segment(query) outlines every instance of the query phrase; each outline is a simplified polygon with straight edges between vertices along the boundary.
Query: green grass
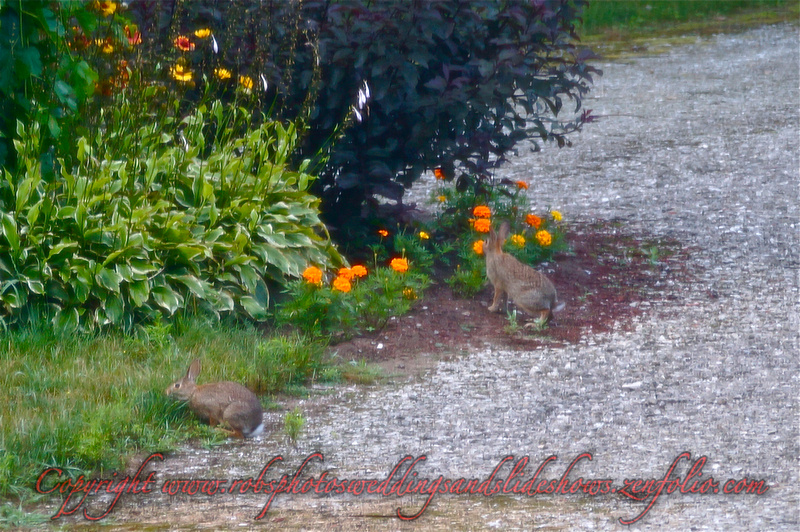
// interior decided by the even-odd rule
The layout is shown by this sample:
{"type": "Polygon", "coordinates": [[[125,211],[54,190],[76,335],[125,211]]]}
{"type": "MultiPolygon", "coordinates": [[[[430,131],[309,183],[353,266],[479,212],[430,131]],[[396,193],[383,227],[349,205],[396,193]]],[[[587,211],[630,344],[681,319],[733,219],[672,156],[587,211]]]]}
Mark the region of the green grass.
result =
{"type": "Polygon", "coordinates": [[[606,33],[610,30],[623,31],[654,31],[677,23],[690,22],[701,23],[748,13],[764,13],[784,11],[797,2],[788,0],[592,0],[584,11],[582,30],[582,34],[588,36],[606,33]]]}
{"type": "Polygon", "coordinates": [[[308,341],[302,336],[266,337],[254,328],[213,324],[198,320],[148,328],[136,338],[114,333],[80,336],[59,336],[46,327],[0,334],[0,498],[25,500],[35,495],[33,489],[37,477],[46,467],[57,466],[71,476],[120,470],[133,453],[171,450],[179,442],[191,437],[199,437],[207,444],[224,441],[225,436],[203,424],[182,404],[166,397],[163,392],[169,384],[184,374],[191,360],[197,356],[204,362],[198,383],[225,380],[241,382],[263,394],[270,394],[306,382],[320,372],[325,344],[320,341],[308,341]]]}

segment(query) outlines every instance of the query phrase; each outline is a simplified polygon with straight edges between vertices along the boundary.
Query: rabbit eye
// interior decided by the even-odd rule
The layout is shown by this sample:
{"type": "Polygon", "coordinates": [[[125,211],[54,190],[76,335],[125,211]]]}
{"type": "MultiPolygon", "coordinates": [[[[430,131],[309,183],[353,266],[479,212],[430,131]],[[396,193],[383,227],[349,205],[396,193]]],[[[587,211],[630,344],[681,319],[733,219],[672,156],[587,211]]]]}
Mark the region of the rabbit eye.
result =
{"type": "Polygon", "coordinates": [[[180,388],[180,383],[175,383],[174,386],[176,389],[179,388],[180,388]]]}

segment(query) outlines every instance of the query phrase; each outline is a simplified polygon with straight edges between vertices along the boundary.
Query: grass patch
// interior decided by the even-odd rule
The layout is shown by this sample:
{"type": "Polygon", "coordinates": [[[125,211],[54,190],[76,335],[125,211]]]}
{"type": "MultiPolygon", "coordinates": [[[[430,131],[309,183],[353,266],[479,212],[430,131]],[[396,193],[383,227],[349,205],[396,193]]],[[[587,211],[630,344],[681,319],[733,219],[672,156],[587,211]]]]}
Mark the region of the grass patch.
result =
{"type": "Polygon", "coordinates": [[[380,366],[373,364],[369,364],[364,360],[359,361],[351,361],[347,364],[340,365],[341,378],[347,382],[364,385],[373,385],[387,378],[387,376],[380,366]]]}
{"type": "MultiPolygon", "coordinates": [[[[191,360],[197,356],[204,361],[199,383],[227,380],[241,382],[262,394],[271,394],[306,383],[320,373],[325,345],[322,341],[311,341],[301,336],[267,337],[252,327],[222,325],[197,319],[149,327],[135,337],[114,333],[91,335],[58,335],[48,327],[25,329],[17,332],[0,334],[0,497],[23,500],[34,496],[34,484],[39,474],[48,467],[58,467],[71,477],[122,469],[132,453],[168,451],[187,438],[197,437],[206,445],[224,441],[225,437],[198,420],[185,405],[168,399],[163,392],[169,384],[184,374],[191,360]]],[[[6,505],[4,512],[14,512],[6,505]]]]}
{"type": "MultiPolygon", "coordinates": [[[[708,35],[716,33],[739,31],[754,26],[784,22],[797,22],[800,17],[800,2],[787,0],[594,0],[586,7],[578,32],[584,43],[599,52],[608,60],[633,52],[640,53],[644,50],[657,53],[661,48],[653,39],[669,38],[679,43],[682,36],[693,35],[708,35]]],[[[672,42],[663,42],[664,47],[672,42]]]]}

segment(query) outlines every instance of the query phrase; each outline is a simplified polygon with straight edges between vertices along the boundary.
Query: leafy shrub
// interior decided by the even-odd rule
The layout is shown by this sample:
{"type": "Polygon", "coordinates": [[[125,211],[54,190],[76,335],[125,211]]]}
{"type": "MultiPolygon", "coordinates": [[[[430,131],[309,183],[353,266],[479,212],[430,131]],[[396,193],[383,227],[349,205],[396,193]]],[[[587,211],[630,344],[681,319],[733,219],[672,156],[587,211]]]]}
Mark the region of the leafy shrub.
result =
{"type": "MultiPolygon", "coordinates": [[[[404,190],[426,170],[441,165],[452,177],[458,164],[469,174],[484,177],[523,139],[553,140],[565,146],[566,136],[591,118],[587,111],[575,118],[562,119],[565,100],[573,100],[576,114],[596,70],[585,63],[591,55],[576,48],[574,27],[585,0],[496,1],[422,0],[414,2],[374,2],[367,0],[313,0],[254,4],[243,0],[222,3],[205,0],[178,4],[178,8],[141,1],[131,2],[131,12],[141,26],[143,35],[161,43],[155,50],[168,49],[177,32],[187,33],[198,28],[210,28],[219,46],[218,62],[237,73],[268,81],[269,97],[262,100],[282,116],[307,122],[308,128],[302,147],[302,157],[312,157],[338,137],[312,190],[322,197],[326,221],[337,230],[344,224],[357,221],[366,202],[376,208],[373,198],[378,195],[399,201],[404,190]],[[365,81],[370,89],[369,116],[341,127],[365,81]]],[[[186,58],[199,67],[209,62],[204,58],[186,58]]]]}
{"type": "Polygon", "coordinates": [[[226,109],[220,102],[201,107],[180,122],[160,116],[143,125],[127,114],[123,96],[106,123],[93,137],[77,139],[77,166],[62,166],[56,179],[48,181],[42,177],[40,132],[36,122],[27,128],[18,123],[16,150],[20,159],[19,172],[4,171],[0,196],[0,324],[19,324],[43,314],[66,327],[116,325],[127,328],[187,309],[199,309],[215,314],[235,312],[250,318],[264,319],[269,300],[268,283],[282,283],[285,276],[298,276],[309,261],[327,265],[338,258],[317,215],[318,200],[307,191],[313,179],[302,166],[297,172],[286,166],[299,138],[295,126],[268,121],[240,136],[251,116],[245,109],[226,109]]]}
{"type": "MultiPolygon", "coordinates": [[[[98,25],[98,14],[87,8],[87,1],[62,2],[58,3],[46,0],[11,0],[0,3],[0,127],[0,167],[16,168],[16,160],[13,143],[17,121],[35,121],[41,126],[44,146],[58,146],[59,151],[69,151],[69,145],[75,141],[70,128],[75,125],[83,105],[94,91],[98,75],[85,58],[71,51],[64,36],[71,26],[91,33],[98,25]]],[[[46,176],[52,176],[55,161],[52,154],[44,149],[45,163],[43,170],[46,176]]]]}

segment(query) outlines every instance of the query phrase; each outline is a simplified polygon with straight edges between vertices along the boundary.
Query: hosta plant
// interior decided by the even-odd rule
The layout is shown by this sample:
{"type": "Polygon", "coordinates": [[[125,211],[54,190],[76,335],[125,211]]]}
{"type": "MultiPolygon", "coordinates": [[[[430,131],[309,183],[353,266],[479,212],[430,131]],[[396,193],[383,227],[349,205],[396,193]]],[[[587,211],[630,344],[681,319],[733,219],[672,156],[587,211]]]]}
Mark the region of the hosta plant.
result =
{"type": "Polygon", "coordinates": [[[249,112],[217,103],[200,107],[182,121],[163,116],[149,120],[129,120],[122,100],[91,138],[77,138],[77,165],[62,164],[55,180],[43,179],[40,162],[40,132],[38,126],[18,124],[15,145],[20,163],[17,172],[4,171],[0,184],[0,325],[22,324],[39,315],[52,319],[55,324],[71,328],[117,325],[125,329],[188,309],[207,311],[214,315],[233,312],[253,319],[265,318],[271,285],[284,283],[286,277],[299,276],[308,262],[324,265],[341,262],[318,217],[318,200],[306,191],[313,179],[301,166],[297,171],[287,164],[298,139],[295,127],[267,120],[248,129],[249,112]]]}

